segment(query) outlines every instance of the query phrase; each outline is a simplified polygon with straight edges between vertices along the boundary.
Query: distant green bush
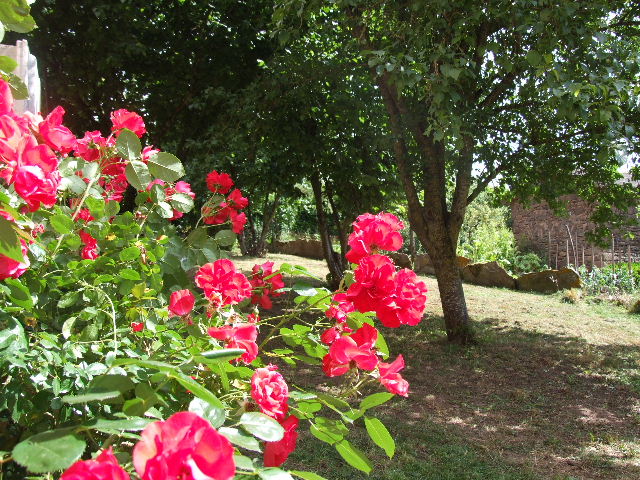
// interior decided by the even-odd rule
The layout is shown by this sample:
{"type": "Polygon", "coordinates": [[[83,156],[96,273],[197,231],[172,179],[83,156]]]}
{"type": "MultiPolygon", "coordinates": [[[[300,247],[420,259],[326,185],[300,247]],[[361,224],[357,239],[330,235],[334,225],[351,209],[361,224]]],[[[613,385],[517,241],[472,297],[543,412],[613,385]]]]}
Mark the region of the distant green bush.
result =
{"type": "Polygon", "coordinates": [[[632,263],[630,272],[627,264],[608,265],[602,268],[594,267],[590,272],[586,267],[582,266],[578,270],[584,284],[584,288],[589,295],[632,293],[640,290],[640,263],[632,263]]]}
{"type": "Polygon", "coordinates": [[[458,254],[471,259],[474,263],[481,262],[496,261],[511,274],[517,275],[522,273],[542,270],[548,268],[540,257],[532,252],[520,252],[517,246],[514,235],[510,227],[510,211],[508,207],[495,205],[492,201],[489,193],[484,192],[468,208],[463,226],[460,233],[458,250],[458,254]]]}

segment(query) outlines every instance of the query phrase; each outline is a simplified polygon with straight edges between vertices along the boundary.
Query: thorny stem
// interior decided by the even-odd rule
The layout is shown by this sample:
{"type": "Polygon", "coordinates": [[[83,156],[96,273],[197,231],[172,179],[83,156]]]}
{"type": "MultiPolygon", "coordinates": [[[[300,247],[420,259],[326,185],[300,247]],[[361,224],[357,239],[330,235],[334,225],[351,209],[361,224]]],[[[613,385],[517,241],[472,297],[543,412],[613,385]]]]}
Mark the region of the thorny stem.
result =
{"type": "MultiPolygon", "coordinates": [[[[109,303],[111,308],[111,315],[113,328],[113,332],[114,350],[113,348],[114,355],[117,355],[118,345],[117,334],[117,330],[116,313],[114,304],[109,295],[102,290],[94,286],[83,281],[80,282],[86,287],[102,293],[105,297],[109,303]]],[[[101,310],[105,313],[109,314],[110,313],[103,310],[101,310]]]]}

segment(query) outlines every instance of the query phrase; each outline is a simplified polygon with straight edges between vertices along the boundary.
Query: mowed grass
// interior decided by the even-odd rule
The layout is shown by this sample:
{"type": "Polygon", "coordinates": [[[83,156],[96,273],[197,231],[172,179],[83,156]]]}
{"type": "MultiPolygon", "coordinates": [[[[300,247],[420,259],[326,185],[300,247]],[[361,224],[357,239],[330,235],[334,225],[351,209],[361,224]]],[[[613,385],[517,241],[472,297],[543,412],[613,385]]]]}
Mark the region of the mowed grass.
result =
{"type": "MultiPolygon", "coordinates": [[[[426,317],[419,326],[382,330],[394,354],[403,353],[407,364],[404,375],[412,385],[408,399],[396,399],[377,411],[396,439],[398,449],[393,459],[388,459],[382,450],[371,445],[363,428],[354,428],[348,438],[372,459],[376,467],[370,478],[346,466],[332,447],[321,443],[307,433],[301,435],[298,449],[287,463],[287,467],[317,471],[329,479],[542,479],[565,480],[592,479],[640,479],[640,316],[628,314],[623,308],[605,303],[595,304],[584,300],[574,304],[562,303],[560,295],[542,295],[465,285],[467,303],[479,343],[465,349],[446,344],[436,280],[430,277],[423,277],[430,290],[426,317]]],[[[268,259],[279,265],[284,262],[303,265],[322,279],[327,272],[323,262],[284,255],[270,255],[268,259]]],[[[266,259],[234,259],[245,271],[266,259]]],[[[309,381],[323,381],[322,376],[312,375],[309,381]]]]}

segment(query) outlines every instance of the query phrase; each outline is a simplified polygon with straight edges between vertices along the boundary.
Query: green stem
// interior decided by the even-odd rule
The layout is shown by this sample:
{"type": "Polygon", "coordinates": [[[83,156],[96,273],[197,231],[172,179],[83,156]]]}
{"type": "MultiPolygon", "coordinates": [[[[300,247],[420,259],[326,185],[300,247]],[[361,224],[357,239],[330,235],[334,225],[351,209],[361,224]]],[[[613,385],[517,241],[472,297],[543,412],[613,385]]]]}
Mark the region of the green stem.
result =
{"type": "MultiPolygon", "coordinates": [[[[312,304],[297,312],[295,311],[290,314],[285,315],[281,316],[282,320],[275,325],[269,332],[266,337],[259,346],[259,349],[262,350],[265,345],[269,342],[276,331],[285,324],[290,321],[296,318],[299,319],[300,315],[314,308],[318,304],[327,298],[333,296],[336,292],[332,292],[322,297],[312,304]]],[[[269,319],[272,320],[279,317],[273,317],[269,319]]]]}

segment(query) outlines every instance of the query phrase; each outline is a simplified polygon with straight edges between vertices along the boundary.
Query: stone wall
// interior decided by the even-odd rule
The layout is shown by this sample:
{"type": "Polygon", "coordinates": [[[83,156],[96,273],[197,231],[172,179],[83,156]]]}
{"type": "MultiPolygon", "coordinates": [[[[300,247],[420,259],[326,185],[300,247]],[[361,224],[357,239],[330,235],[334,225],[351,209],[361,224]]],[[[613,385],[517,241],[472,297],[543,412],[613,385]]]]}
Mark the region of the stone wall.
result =
{"type": "MultiPolygon", "coordinates": [[[[567,203],[568,217],[559,217],[554,214],[546,203],[535,204],[525,209],[520,203],[514,202],[511,206],[513,224],[512,228],[519,247],[537,252],[548,264],[551,268],[561,268],[570,265],[586,265],[589,269],[594,264],[599,267],[610,264],[614,261],[618,263],[625,263],[629,260],[640,262],[640,222],[622,232],[616,232],[606,248],[597,247],[586,240],[585,234],[594,228],[590,219],[592,208],[589,203],[574,195],[561,198],[567,203]],[[625,232],[632,232],[635,236],[634,240],[627,238],[625,232]]],[[[635,216],[635,212],[630,212],[630,216],[635,216]]]]}
{"type": "Polygon", "coordinates": [[[268,245],[267,248],[269,252],[280,253],[315,259],[324,259],[321,241],[318,240],[302,239],[295,240],[286,242],[274,242],[268,245]]]}

